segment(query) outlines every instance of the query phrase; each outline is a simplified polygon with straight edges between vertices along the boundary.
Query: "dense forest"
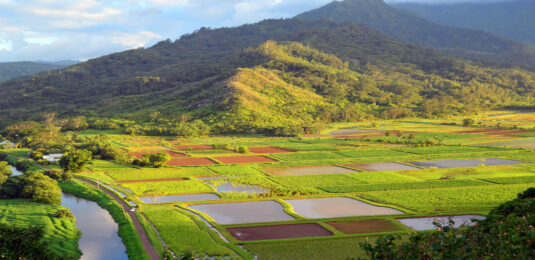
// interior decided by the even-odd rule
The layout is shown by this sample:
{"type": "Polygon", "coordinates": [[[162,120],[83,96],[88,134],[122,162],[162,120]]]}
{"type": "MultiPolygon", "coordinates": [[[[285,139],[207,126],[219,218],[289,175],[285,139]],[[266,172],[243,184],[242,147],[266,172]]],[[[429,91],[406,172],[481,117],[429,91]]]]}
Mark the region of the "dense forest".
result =
{"type": "MultiPolygon", "coordinates": [[[[400,40],[434,48],[446,53],[461,57],[482,60],[499,64],[509,63],[522,64],[531,69],[535,69],[535,48],[476,29],[466,29],[437,24],[423,18],[414,13],[387,5],[383,0],[347,0],[343,1],[335,1],[323,7],[298,15],[296,19],[325,19],[335,21],[351,21],[400,40]]],[[[531,28],[527,26],[522,28],[531,28]]]]}
{"type": "Polygon", "coordinates": [[[221,133],[258,132],[282,135],[298,131],[313,131],[324,123],[346,121],[413,116],[430,117],[474,113],[482,109],[504,106],[520,106],[532,104],[535,88],[535,73],[518,66],[497,66],[453,57],[434,50],[394,39],[349,21],[343,22],[294,18],[264,21],[233,28],[208,29],[204,28],[173,41],[167,40],[145,49],[141,48],[105,56],[59,70],[37,74],[30,78],[13,80],[0,85],[0,121],[3,126],[26,120],[40,121],[51,114],[60,119],[57,126],[69,130],[85,128],[107,129],[126,128],[130,134],[149,134],[188,135],[194,133],[221,133]]]}
{"type": "Polygon", "coordinates": [[[411,11],[419,15],[424,18],[439,24],[468,28],[479,29],[528,44],[535,45],[535,30],[532,28],[535,23],[535,18],[532,13],[535,13],[535,2],[530,0],[514,0],[512,1],[502,1],[479,3],[467,3],[463,2],[455,3],[439,3],[432,4],[410,3],[392,3],[391,6],[411,11]]]}
{"type": "Polygon", "coordinates": [[[62,68],[75,64],[77,62],[62,62],[56,63],[34,62],[2,62],[0,65],[0,82],[2,82],[20,77],[27,76],[41,72],[45,71],[49,71],[62,68]]]}

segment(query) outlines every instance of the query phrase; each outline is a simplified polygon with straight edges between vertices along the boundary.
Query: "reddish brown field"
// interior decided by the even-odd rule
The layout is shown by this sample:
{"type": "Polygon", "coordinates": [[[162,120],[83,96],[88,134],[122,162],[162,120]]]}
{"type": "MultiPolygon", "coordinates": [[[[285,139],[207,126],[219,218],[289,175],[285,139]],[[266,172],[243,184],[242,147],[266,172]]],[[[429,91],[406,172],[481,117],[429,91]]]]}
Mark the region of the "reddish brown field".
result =
{"type": "Polygon", "coordinates": [[[141,157],[145,154],[166,153],[170,155],[172,157],[186,157],[188,156],[182,153],[171,151],[150,151],[148,152],[134,152],[128,153],[128,155],[137,157],[138,158],[143,158],[141,157]]]}
{"type": "Polygon", "coordinates": [[[264,156],[258,155],[254,155],[250,156],[238,156],[218,157],[213,158],[225,164],[244,163],[257,163],[272,162],[276,162],[277,160],[264,156]]]}
{"type": "Polygon", "coordinates": [[[294,152],[296,151],[281,148],[275,147],[250,147],[249,150],[250,152],[255,153],[265,154],[274,153],[289,153],[294,152]]]}
{"type": "Polygon", "coordinates": [[[114,182],[119,183],[130,183],[147,182],[154,182],[171,181],[178,181],[189,180],[186,178],[170,178],[166,179],[158,179],[140,180],[124,180],[120,181],[120,180],[114,182]]]}
{"type": "Polygon", "coordinates": [[[216,162],[208,158],[181,158],[179,159],[173,159],[167,163],[167,165],[172,166],[191,166],[204,165],[208,165],[217,164],[216,162]]]}
{"type": "Polygon", "coordinates": [[[396,231],[400,229],[393,224],[387,221],[381,220],[364,220],[362,221],[357,221],[335,222],[327,222],[325,223],[335,228],[345,234],[353,234],[370,233],[374,233],[396,231]]]}
{"type": "Polygon", "coordinates": [[[212,145],[176,145],[178,146],[173,146],[174,148],[182,150],[185,150],[189,148],[192,149],[211,149],[213,148],[212,145]]]}
{"type": "Polygon", "coordinates": [[[270,226],[251,227],[229,228],[227,230],[232,236],[241,241],[251,241],[262,240],[279,239],[326,236],[333,236],[332,232],[315,223],[310,223],[308,224],[294,224],[270,226]]]}

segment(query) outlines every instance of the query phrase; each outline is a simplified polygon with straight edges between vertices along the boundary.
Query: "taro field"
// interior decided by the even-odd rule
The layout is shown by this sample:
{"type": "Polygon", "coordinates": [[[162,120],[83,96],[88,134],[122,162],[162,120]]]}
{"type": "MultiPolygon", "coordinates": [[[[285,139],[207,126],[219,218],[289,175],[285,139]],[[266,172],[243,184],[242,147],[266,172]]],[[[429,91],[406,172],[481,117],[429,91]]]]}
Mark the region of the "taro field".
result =
{"type": "Polygon", "coordinates": [[[462,126],[462,117],[437,120],[414,120],[350,123],[334,125],[320,133],[298,137],[240,136],[219,136],[195,138],[134,137],[111,132],[114,145],[125,150],[133,157],[140,157],[147,153],[166,152],[172,157],[165,168],[152,168],[95,160],[90,171],[79,176],[86,179],[105,183],[113,190],[122,193],[130,204],[136,207],[139,215],[149,224],[144,226],[153,236],[152,241],[160,249],[164,243],[174,253],[192,252],[200,258],[211,257],[274,259],[343,259],[363,256],[357,242],[383,234],[407,234],[414,231],[429,232],[428,217],[453,216],[466,220],[466,225],[474,224],[467,219],[483,217],[494,207],[508,200],[535,184],[535,114],[498,111],[476,116],[474,126],[462,126]],[[237,153],[232,147],[247,146],[249,152],[237,153]]]}

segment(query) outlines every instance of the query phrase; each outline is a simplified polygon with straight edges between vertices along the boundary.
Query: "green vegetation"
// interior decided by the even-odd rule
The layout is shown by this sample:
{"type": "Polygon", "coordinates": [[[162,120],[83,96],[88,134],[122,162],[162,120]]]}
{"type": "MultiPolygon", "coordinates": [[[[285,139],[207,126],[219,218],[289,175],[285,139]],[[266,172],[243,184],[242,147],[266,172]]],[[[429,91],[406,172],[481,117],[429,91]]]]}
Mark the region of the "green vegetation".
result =
{"type": "Polygon", "coordinates": [[[450,180],[446,181],[438,181],[416,182],[391,183],[387,184],[362,184],[358,185],[338,186],[331,186],[325,185],[320,189],[333,193],[342,193],[359,192],[382,191],[401,190],[422,189],[445,188],[453,187],[476,186],[480,186],[489,185],[489,183],[473,180],[450,180]]]}
{"type": "MultiPolygon", "coordinates": [[[[263,175],[260,171],[253,167],[249,165],[234,165],[230,166],[226,165],[218,165],[216,166],[208,166],[208,168],[216,172],[221,175],[230,176],[237,176],[256,175],[263,175]]],[[[204,176],[202,175],[196,175],[199,176],[204,176]]]]}
{"type": "Polygon", "coordinates": [[[167,195],[184,194],[199,193],[210,192],[214,191],[200,181],[194,180],[185,180],[183,181],[173,181],[151,182],[145,182],[129,183],[121,184],[121,186],[129,189],[136,194],[141,195],[167,195]]]}
{"type": "Polygon", "coordinates": [[[533,185],[527,184],[517,184],[515,185],[507,185],[477,186],[448,188],[432,190],[402,191],[396,191],[377,193],[371,193],[362,195],[363,198],[382,203],[396,205],[413,210],[429,212],[443,211],[462,211],[478,209],[491,209],[506,201],[513,199],[517,193],[522,192],[533,185]]]}
{"type": "Polygon", "coordinates": [[[366,149],[368,150],[364,150],[342,151],[336,153],[351,158],[373,157],[377,157],[396,156],[400,156],[407,155],[406,153],[394,150],[366,149]]]}
{"type": "Polygon", "coordinates": [[[197,217],[171,206],[144,206],[143,212],[159,231],[161,237],[176,254],[180,254],[189,251],[202,255],[207,254],[211,256],[233,256],[237,255],[234,251],[223,245],[223,243],[214,231],[209,230],[197,217]]]}
{"type": "MultiPolygon", "coordinates": [[[[54,205],[38,203],[25,199],[10,199],[8,200],[0,200],[0,224],[5,224],[15,228],[23,228],[40,227],[43,231],[43,240],[47,245],[48,249],[54,254],[58,256],[62,259],[78,259],[82,253],[78,248],[78,241],[80,234],[75,225],[75,219],[71,218],[56,218],[55,213],[59,210],[67,210],[63,207],[54,205]]],[[[27,245],[23,248],[31,252],[34,245],[39,245],[37,241],[31,240],[31,235],[26,239],[21,239],[23,242],[18,245],[27,245]],[[29,242],[37,243],[35,244],[25,244],[29,242]]],[[[14,239],[11,241],[15,241],[19,238],[13,236],[25,234],[23,233],[11,233],[7,238],[4,233],[0,231],[0,240],[8,239],[14,239]]],[[[0,253],[6,253],[1,247],[8,244],[0,243],[0,253]]],[[[7,259],[16,259],[8,257],[11,254],[7,254],[7,259]]],[[[26,259],[36,259],[33,256],[26,259]]],[[[31,230],[26,231],[33,233],[31,230]]]]}
{"type": "Polygon", "coordinates": [[[76,173],[80,172],[85,169],[87,164],[89,164],[92,158],[92,154],[90,151],[86,150],[75,150],[67,153],[60,159],[59,163],[63,170],[67,172],[71,172],[76,173]]]}
{"type": "Polygon", "coordinates": [[[96,202],[101,207],[107,210],[111,215],[119,227],[118,233],[126,247],[127,253],[130,259],[148,259],[138,235],[133,224],[127,214],[125,214],[121,206],[112,198],[102,191],[101,191],[90,185],[78,180],[71,180],[59,183],[63,191],[70,194],[96,202]]]}
{"type": "Polygon", "coordinates": [[[359,183],[359,181],[353,178],[343,174],[330,174],[328,175],[313,175],[297,176],[275,177],[271,177],[274,181],[288,187],[320,187],[329,186],[346,185],[349,183],[359,183]]]}
{"type": "Polygon", "coordinates": [[[528,259],[535,257],[533,249],[535,245],[535,236],[534,229],[535,221],[533,217],[535,202],[535,188],[531,188],[520,194],[514,200],[507,202],[492,210],[485,220],[478,221],[477,225],[464,229],[455,229],[451,219],[449,224],[444,225],[434,222],[439,231],[425,234],[413,234],[409,236],[409,243],[395,243],[402,237],[389,235],[378,238],[374,245],[367,242],[360,243],[360,247],[366,251],[367,256],[373,259],[420,259],[424,258],[437,259],[466,259],[495,257],[528,259]]]}
{"type": "Polygon", "coordinates": [[[274,158],[283,161],[296,161],[317,160],[340,159],[342,159],[347,158],[341,155],[333,153],[327,152],[309,152],[305,153],[294,153],[280,154],[272,155],[270,156],[274,158]]]}
{"type": "Polygon", "coordinates": [[[19,176],[12,176],[6,179],[0,186],[0,198],[10,199],[17,198],[30,198],[34,201],[42,203],[60,205],[61,201],[61,190],[57,184],[57,181],[39,172],[32,172],[19,176]]]}
{"type": "Polygon", "coordinates": [[[117,180],[143,180],[158,179],[175,178],[179,178],[199,176],[211,176],[216,174],[212,171],[211,171],[204,167],[184,167],[182,168],[161,168],[157,169],[153,168],[144,168],[140,169],[130,168],[121,168],[105,171],[108,175],[117,180]]]}

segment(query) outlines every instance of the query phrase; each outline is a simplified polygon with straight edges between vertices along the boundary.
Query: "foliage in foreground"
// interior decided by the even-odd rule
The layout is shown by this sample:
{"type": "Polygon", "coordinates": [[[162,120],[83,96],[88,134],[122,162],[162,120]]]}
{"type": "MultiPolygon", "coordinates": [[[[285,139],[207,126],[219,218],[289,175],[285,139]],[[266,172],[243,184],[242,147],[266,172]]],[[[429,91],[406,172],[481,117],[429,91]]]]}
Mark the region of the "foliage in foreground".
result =
{"type": "Polygon", "coordinates": [[[49,250],[46,242],[42,240],[44,233],[44,228],[36,226],[26,227],[15,227],[5,224],[0,224],[0,252],[1,258],[14,259],[56,259],[57,257],[49,250]]]}
{"type": "Polygon", "coordinates": [[[481,259],[498,257],[504,259],[530,259],[535,258],[535,227],[535,188],[531,188],[519,195],[517,199],[505,203],[494,209],[488,214],[487,219],[479,221],[476,225],[465,230],[452,228],[454,223],[451,219],[447,227],[434,222],[438,229],[437,232],[421,234],[417,233],[409,236],[408,241],[400,244],[395,242],[401,237],[390,235],[384,236],[377,239],[374,246],[367,242],[360,243],[361,248],[365,250],[371,259],[481,259]]]}

